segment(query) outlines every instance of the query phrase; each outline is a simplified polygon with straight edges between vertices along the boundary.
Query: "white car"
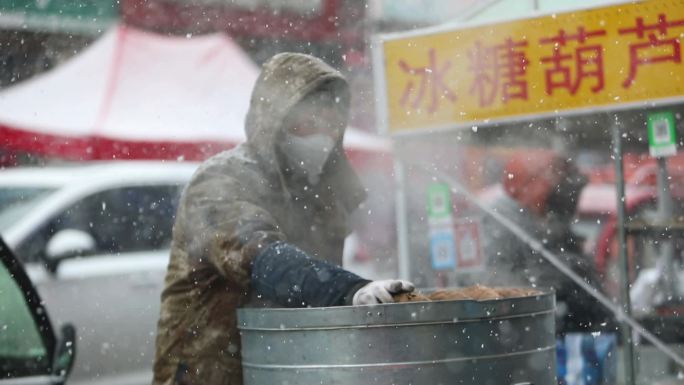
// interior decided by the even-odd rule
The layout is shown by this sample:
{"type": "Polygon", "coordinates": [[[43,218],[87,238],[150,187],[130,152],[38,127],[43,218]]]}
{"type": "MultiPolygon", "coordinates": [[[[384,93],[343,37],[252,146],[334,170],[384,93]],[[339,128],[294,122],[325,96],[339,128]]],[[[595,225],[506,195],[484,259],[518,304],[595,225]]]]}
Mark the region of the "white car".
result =
{"type": "Polygon", "coordinates": [[[151,382],[156,327],[163,281],[168,262],[172,228],[180,192],[199,165],[191,163],[163,162],[108,162],[91,164],[9,169],[0,171],[0,233],[22,262],[55,322],[59,324],[69,321],[76,326],[79,346],[70,384],[147,384],[151,382]]]}

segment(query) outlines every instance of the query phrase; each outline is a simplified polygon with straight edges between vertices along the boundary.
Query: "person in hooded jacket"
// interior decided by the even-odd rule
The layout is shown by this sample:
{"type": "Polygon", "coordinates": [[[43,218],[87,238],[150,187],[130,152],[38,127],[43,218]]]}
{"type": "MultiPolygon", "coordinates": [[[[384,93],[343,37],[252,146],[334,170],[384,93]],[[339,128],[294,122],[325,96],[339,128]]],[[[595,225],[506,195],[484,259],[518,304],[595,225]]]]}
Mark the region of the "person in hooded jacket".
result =
{"type": "Polygon", "coordinates": [[[201,165],[184,191],[178,209],[174,228],[171,255],[162,295],[154,368],[154,385],[242,385],[240,342],[236,319],[236,309],[243,306],[270,306],[291,307],[357,305],[392,302],[392,294],[413,290],[413,284],[400,280],[369,281],[340,268],[344,239],[350,232],[347,223],[349,215],[364,199],[365,193],[343,150],[342,143],[348,116],[350,93],[344,77],[319,59],[304,54],[284,53],[275,56],[266,62],[254,87],[246,120],[246,143],[211,158],[201,165]]]}
{"type": "MultiPolygon", "coordinates": [[[[490,208],[513,221],[547,249],[556,255],[587,282],[601,290],[601,285],[591,260],[582,254],[581,239],[570,228],[576,212],[580,194],[587,181],[586,177],[580,173],[574,163],[551,151],[532,153],[522,152],[511,157],[504,167],[502,183],[505,194],[491,204],[490,208]]],[[[530,286],[554,289],[558,303],[557,331],[562,332],[573,332],[610,330],[611,314],[592,297],[545,259],[529,245],[491,217],[485,217],[483,221],[485,253],[487,257],[487,269],[482,281],[486,284],[496,286],[530,286]]]]}

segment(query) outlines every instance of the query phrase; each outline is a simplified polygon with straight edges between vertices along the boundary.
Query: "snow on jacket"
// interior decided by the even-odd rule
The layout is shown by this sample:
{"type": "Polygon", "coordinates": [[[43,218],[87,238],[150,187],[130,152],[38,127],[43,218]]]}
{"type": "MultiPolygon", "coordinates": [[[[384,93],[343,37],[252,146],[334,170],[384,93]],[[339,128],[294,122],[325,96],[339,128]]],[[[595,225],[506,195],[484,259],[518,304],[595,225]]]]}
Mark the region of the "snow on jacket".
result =
{"type": "Polygon", "coordinates": [[[316,58],[299,54],[278,54],[265,64],[254,88],[245,126],[247,137],[246,143],[211,158],[201,165],[182,195],[175,222],[170,260],[163,290],[154,368],[154,384],[223,385],[241,385],[242,381],[239,334],[236,323],[236,308],[254,303],[250,277],[253,261],[262,251],[278,242],[294,245],[310,256],[340,265],[344,239],[349,232],[347,221],[349,215],[366,196],[344,153],[341,139],[327,164],[319,184],[315,186],[305,186],[283,173],[276,146],[281,137],[281,123],[290,110],[305,96],[322,88],[331,89],[339,99],[339,108],[349,109],[349,92],[347,84],[341,74],[316,58]]]}

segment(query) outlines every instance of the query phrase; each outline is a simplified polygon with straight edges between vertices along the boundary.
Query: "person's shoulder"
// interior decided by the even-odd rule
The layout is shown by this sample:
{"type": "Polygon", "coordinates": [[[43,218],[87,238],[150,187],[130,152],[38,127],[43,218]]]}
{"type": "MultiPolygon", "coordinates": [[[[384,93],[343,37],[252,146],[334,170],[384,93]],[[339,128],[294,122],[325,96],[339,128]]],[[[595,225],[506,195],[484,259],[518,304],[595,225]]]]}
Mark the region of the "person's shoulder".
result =
{"type": "Polygon", "coordinates": [[[233,148],[214,155],[203,162],[196,171],[192,179],[194,181],[203,179],[207,177],[215,177],[220,176],[240,178],[244,178],[244,173],[253,173],[258,172],[259,168],[257,159],[248,146],[242,144],[233,148]]]}
{"type": "Polygon", "coordinates": [[[258,163],[256,157],[247,145],[242,144],[230,149],[216,154],[209,158],[200,165],[198,172],[204,172],[219,169],[224,170],[234,168],[243,168],[250,164],[255,165],[258,163]]]}
{"type": "Polygon", "coordinates": [[[257,157],[249,146],[241,145],[232,149],[216,154],[202,163],[189,182],[185,190],[196,193],[207,194],[229,195],[235,198],[240,196],[247,197],[252,195],[256,196],[263,195],[273,184],[269,176],[259,162],[257,157]]]}

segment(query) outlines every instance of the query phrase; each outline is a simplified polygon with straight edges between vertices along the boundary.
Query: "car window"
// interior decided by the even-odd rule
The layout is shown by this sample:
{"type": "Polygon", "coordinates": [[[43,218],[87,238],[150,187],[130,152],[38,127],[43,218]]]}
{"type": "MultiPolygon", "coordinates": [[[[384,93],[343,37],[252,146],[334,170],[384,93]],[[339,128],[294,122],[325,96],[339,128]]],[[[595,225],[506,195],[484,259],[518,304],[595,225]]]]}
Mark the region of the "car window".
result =
{"type": "Polygon", "coordinates": [[[95,198],[91,203],[92,211],[96,216],[88,222],[100,250],[110,252],[126,252],[161,249],[169,247],[171,239],[171,233],[176,211],[179,192],[179,186],[147,186],[143,187],[134,187],[112,190],[106,193],[99,199],[95,198]]]}
{"type": "Polygon", "coordinates": [[[0,187],[0,232],[6,229],[31,210],[37,204],[41,202],[43,198],[47,197],[55,189],[37,188],[11,187],[0,187]]]}
{"type": "Polygon", "coordinates": [[[43,258],[47,243],[52,236],[61,230],[74,229],[83,231],[91,235],[95,241],[94,254],[110,254],[139,251],[164,249],[170,246],[173,225],[181,187],[177,185],[162,185],[160,186],[136,186],[112,189],[94,194],[70,206],[48,223],[36,231],[21,244],[17,253],[23,261],[38,261],[43,258]]]}
{"type": "Polygon", "coordinates": [[[22,291],[4,264],[0,263],[0,322],[0,373],[10,373],[15,376],[21,376],[45,374],[49,371],[49,362],[47,349],[44,344],[39,328],[34,319],[22,291]]]}

